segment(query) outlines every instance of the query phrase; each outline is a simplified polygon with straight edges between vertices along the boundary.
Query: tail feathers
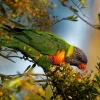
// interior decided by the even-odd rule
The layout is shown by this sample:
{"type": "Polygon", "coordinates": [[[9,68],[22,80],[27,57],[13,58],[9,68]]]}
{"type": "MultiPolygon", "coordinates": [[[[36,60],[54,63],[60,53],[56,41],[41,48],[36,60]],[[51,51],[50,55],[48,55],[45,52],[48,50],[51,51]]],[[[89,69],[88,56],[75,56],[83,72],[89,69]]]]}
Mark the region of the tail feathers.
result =
{"type": "Polygon", "coordinates": [[[5,30],[10,31],[17,33],[22,33],[22,32],[24,29],[13,27],[15,28],[11,28],[11,27],[7,25],[3,25],[3,27],[0,27],[5,30]]]}
{"type": "Polygon", "coordinates": [[[5,34],[8,34],[20,41],[28,45],[31,45],[29,43],[31,42],[29,41],[33,39],[22,31],[25,29],[16,28],[13,28],[13,30],[10,26],[6,25],[4,25],[1,27],[5,32],[5,34]]]}
{"type": "Polygon", "coordinates": [[[28,35],[23,32],[25,29],[19,28],[15,28],[17,27],[11,28],[11,27],[7,25],[3,25],[3,27],[0,27],[4,30],[10,32],[10,34],[14,36],[16,39],[16,34],[18,38],[19,34],[20,36],[24,36],[30,40],[32,39],[32,38],[28,36],[28,35]]]}

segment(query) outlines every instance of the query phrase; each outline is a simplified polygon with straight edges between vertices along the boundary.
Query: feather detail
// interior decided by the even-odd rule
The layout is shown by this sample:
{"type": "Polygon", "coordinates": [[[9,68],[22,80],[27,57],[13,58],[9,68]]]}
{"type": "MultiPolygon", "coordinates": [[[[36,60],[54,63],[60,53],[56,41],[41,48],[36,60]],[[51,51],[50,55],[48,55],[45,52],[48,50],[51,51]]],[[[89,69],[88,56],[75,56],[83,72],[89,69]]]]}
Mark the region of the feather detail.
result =
{"type": "Polygon", "coordinates": [[[65,62],[65,51],[63,49],[62,51],[58,51],[55,55],[50,55],[49,58],[53,63],[53,64],[58,65],[62,62],[65,62]]]}
{"type": "Polygon", "coordinates": [[[74,50],[74,46],[71,45],[68,49],[66,56],[69,57],[73,54],[74,50]]]}

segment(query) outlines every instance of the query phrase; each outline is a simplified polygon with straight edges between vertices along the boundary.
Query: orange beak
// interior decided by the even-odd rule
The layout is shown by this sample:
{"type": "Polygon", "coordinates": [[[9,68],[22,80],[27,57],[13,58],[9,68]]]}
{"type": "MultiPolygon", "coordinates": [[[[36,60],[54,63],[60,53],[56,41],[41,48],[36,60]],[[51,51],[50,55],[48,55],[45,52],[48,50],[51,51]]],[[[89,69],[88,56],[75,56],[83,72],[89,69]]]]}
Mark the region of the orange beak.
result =
{"type": "Polygon", "coordinates": [[[82,63],[79,65],[78,64],[78,68],[82,70],[85,70],[86,68],[86,64],[82,63]]]}

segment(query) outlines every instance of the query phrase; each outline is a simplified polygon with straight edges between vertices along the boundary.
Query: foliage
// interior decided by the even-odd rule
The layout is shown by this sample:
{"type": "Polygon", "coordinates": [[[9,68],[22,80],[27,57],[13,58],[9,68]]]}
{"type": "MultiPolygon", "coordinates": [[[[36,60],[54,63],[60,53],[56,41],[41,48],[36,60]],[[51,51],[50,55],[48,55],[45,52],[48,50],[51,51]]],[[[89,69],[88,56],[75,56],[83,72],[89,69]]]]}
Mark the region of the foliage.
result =
{"type": "Polygon", "coordinates": [[[0,74],[1,78],[0,95],[0,99],[9,100],[17,100],[19,95],[20,95],[21,98],[23,98],[23,100],[33,100],[34,95],[35,96],[37,96],[41,97],[40,100],[48,100],[48,99],[53,100],[90,100],[100,100],[98,99],[100,96],[100,67],[98,64],[97,67],[99,67],[98,72],[93,78],[91,78],[92,72],[90,73],[86,71],[85,71],[82,73],[79,72],[72,68],[69,64],[61,63],[61,65],[59,66],[51,66],[50,70],[44,74],[35,74],[31,71],[33,70],[32,66],[28,67],[28,69],[24,72],[21,74],[19,73],[15,75],[6,75],[0,74]],[[48,98],[46,96],[50,91],[52,92],[51,97],[47,99],[48,98]],[[34,80],[34,76],[43,77],[39,79],[41,80],[34,80]],[[47,89],[48,85],[51,90],[47,91],[47,89]],[[43,78],[46,74],[47,78],[43,78]],[[9,90],[9,94],[8,92],[9,90]]]}
{"type": "MultiPolygon", "coordinates": [[[[39,100],[39,99],[48,100],[47,96],[45,95],[49,94],[47,90],[48,86],[51,92],[50,98],[49,99],[54,100],[99,100],[100,96],[100,63],[97,64],[98,73],[92,78],[91,79],[92,72],[90,73],[86,72],[80,73],[72,68],[69,64],[61,63],[61,65],[59,66],[51,66],[50,70],[44,74],[35,74],[32,72],[34,68],[34,64],[33,66],[28,66],[26,70],[22,73],[19,73],[15,75],[8,75],[0,74],[1,79],[0,88],[0,100],[17,100],[19,97],[19,95],[22,100],[33,100],[34,96],[39,100]],[[34,77],[36,76],[40,77],[40,80],[35,80],[34,77]],[[46,77],[48,78],[44,78],[44,76],[46,77]]],[[[6,24],[11,26],[11,28],[14,28],[15,26],[20,27],[27,27],[36,30],[48,31],[51,26],[63,20],[77,21],[78,19],[79,18],[94,28],[99,29],[100,29],[100,25],[93,25],[88,22],[79,15],[80,11],[84,17],[83,9],[87,8],[86,1],[87,0],[75,0],[77,1],[71,0],[59,0],[62,5],[63,6],[68,8],[73,14],[64,18],[60,19],[59,20],[58,16],[52,15],[48,12],[58,6],[50,0],[4,0],[0,0],[0,26],[2,26],[2,24],[6,24]],[[15,25],[14,21],[15,22],[17,23],[15,25]]],[[[0,46],[0,56],[1,56],[8,59],[9,60],[13,61],[14,60],[8,58],[9,55],[13,52],[13,53],[17,53],[18,52],[13,49],[15,48],[10,49],[6,48],[1,48],[0,46]],[[8,52],[8,54],[4,56],[4,51],[2,54],[2,50],[8,52]]],[[[2,30],[0,30],[0,42],[1,42],[3,38],[7,38],[9,41],[4,41],[8,43],[13,38],[3,34],[2,30]]],[[[18,57],[33,62],[35,61],[30,60],[23,52],[24,56],[22,57],[18,57]]],[[[100,14],[98,14],[98,19],[100,23],[100,14]]],[[[33,55],[33,51],[29,56],[29,57],[33,55]]],[[[24,50],[26,45],[25,43],[24,48],[24,50]]],[[[32,47],[27,47],[30,48],[32,47]]],[[[19,56],[14,56],[17,57],[19,56]]]]}
{"type": "MultiPolygon", "coordinates": [[[[87,5],[86,0],[59,0],[61,4],[65,7],[69,9],[69,10],[74,13],[73,14],[69,16],[64,17],[66,18],[62,18],[60,19],[58,15],[49,14],[51,13],[49,12],[56,8],[58,8],[58,5],[56,3],[58,0],[53,1],[51,0],[25,0],[27,1],[21,0],[1,0],[0,3],[0,19],[1,25],[5,23],[5,24],[9,24],[12,28],[16,26],[19,27],[26,27],[37,30],[48,31],[52,25],[54,25],[63,20],[77,21],[79,17],[81,19],[89,25],[94,28],[99,29],[99,25],[93,25],[84,19],[85,17],[86,19],[86,15],[83,13],[83,9],[87,8],[87,5]],[[14,24],[13,21],[17,22],[18,24],[19,25],[14,24]],[[81,12],[82,16],[80,14],[81,12]]],[[[98,17],[99,19],[99,15],[98,13],[98,17]]],[[[66,10],[67,12],[67,9],[66,10]]]]}
{"type": "Polygon", "coordinates": [[[2,23],[10,23],[10,24],[12,28],[16,25],[13,23],[11,23],[11,20],[13,20],[25,26],[29,26],[27,27],[32,28],[36,30],[44,30],[51,24],[49,12],[48,13],[49,5],[50,5],[48,1],[47,3],[47,0],[25,0],[27,1],[23,0],[2,0],[4,1],[0,2],[1,7],[0,12],[1,10],[1,17],[0,19],[2,23]],[[3,16],[5,17],[2,17],[3,16]],[[45,20],[47,21],[44,21],[45,20]]]}
{"type": "MultiPolygon", "coordinates": [[[[82,73],[78,72],[74,69],[68,64],[66,64],[62,63],[60,66],[56,66],[55,70],[53,70],[52,74],[50,71],[50,73],[52,84],[54,88],[53,88],[54,90],[53,91],[54,95],[51,97],[55,99],[55,100],[59,100],[57,99],[60,98],[60,100],[95,100],[96,96],[98,96],[97,88],[94,85],[95,81],[97,85],[98,84],[97,81],[97,80],[96,78],[94,83],[94,79],[95,78],[91,79],[92,72],[90,73],[89,73],[86,71],[82,73]]],[[[100,89],[100,86],[98,86],[98,89],[100,89]]]]}

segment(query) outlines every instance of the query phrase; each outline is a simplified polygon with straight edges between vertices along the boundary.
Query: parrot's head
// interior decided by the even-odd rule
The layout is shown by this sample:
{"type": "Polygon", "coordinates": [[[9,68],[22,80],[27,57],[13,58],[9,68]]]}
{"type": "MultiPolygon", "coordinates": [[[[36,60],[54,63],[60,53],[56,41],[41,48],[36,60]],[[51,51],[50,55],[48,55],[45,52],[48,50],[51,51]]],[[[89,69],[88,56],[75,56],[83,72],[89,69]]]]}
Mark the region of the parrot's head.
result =
{"type": "Polygon", "coordinates": [[[69,63],[71,64],[69,65],[73,65],[78,67],[79,69],[84,70],[86,67],[87,61],[87,57],[84,52],[80,49],[74,46],[71,48],[73,52],[66,57],[66,62],[69,63]]]}

